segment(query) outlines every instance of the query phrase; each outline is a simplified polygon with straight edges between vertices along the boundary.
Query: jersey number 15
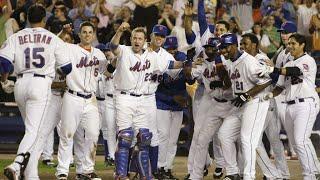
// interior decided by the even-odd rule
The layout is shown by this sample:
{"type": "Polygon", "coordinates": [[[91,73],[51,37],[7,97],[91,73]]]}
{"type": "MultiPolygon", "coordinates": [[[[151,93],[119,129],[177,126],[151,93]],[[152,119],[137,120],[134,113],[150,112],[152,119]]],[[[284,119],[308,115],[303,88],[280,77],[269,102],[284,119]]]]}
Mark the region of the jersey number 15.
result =
{"type": "Polygon", "coordinates": [[[33,60],[32,65],[36,68],[42,68],[45,64],[45,58],[40,54],[45,51],[43,47],[37,47],[39,48],[35,48],[29,49],[31,48],[27,48],[24,50],[25,60],[25,66],[28,70],[30,67],[31,63],[31,59],[33,60]],[[31,56],[32,54],[32,58],[31,56]]]}

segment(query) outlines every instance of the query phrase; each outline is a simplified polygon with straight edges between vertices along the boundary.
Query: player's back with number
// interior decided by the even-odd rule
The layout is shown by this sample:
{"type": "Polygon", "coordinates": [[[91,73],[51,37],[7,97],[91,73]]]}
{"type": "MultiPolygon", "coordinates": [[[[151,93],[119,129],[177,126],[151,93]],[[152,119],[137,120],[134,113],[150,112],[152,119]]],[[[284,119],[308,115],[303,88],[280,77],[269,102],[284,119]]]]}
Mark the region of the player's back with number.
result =
{"type": "Polygon", "coordinates": [[[5,43],[2,47],[0,53],[3,57],[9,60],[14,64],[15,72],[18,74],[31,73],[49,76],[54,78],[55,74],[55,65],[60,66],[67,64],[70,61],[66,58],[66,50],[64,42],[58,37],[54,34],[41,27],[37,27],[33,28],[28,28],[24,29],[9,37],[5,43]]]}
{"type": "Polygon", "coordinates": [[[7,59],[14,59],[14,67],[17,74],[32,73],[51,76],[49,77],[54,77],[55,69],[55,64],[62,65],[65,63],[61,60],[64,60],[63,56],[65,53],[64,42],[55,35],[48,31],[42,28],[26,28],[11,36],[7,41],[2,50],[2,55],[8,56],[7,59]]]}

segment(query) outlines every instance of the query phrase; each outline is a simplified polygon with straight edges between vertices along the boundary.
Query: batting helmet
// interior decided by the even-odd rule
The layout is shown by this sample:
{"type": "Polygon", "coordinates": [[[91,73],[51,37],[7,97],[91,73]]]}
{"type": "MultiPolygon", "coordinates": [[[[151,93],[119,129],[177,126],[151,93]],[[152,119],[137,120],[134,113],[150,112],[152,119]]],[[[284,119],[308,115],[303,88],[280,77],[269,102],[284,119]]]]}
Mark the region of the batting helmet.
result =
{"type": "Polygon", "coordinates": [[[173,36],[168,36],[168,38],[167,36],[163,46],[164,49],[176,49],[178,48],[178,44],[177,37],[173,36]]]}
{"type": "Polygon", "coordinates": [[[218,48],[218,46],[220,43],[220,38],[216,37],[212,37],[210,38],[209,38],[206,44],[207,45],[202,46],[205,47],[203,48],[210,47],[218,48]]]}
{"type": "Polygon", "coordinates": [[[238,44],[238,42],[236,34],[227,33],[229,34],[225,34],[221,35],[220,40],[221,44],[219,46],[220,50],[222,48],[224,48],[230,45],[237,44],[238,44]]]}

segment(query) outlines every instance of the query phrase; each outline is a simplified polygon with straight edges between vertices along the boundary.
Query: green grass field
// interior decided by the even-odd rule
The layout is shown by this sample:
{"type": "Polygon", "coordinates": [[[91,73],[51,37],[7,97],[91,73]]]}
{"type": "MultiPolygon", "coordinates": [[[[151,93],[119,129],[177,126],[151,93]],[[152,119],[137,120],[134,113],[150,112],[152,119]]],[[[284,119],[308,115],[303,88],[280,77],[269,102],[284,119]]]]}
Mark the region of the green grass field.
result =
{"type": "MultiPolygon", "coordinates": [[[[96,166],[95,168],[98,175],[103,179],[108,180],[112,180],[113,178],[113,171],[114,167],[105,167],[104,164],[103,160],[103,156],[97,156],[96,161],[96,166]]],[[[187,157],[176,157],[174,164],[174,168],[173,170],[175,175],[181,180],[185,175],[187,171],[187,157]]],[[[39,161],[40,166],[39,167],[39,171],[40,179],[47,180],[54,180],[55,178],[55,168],[53,167],[49,167],[45,166],[40,162],[39,161]]],[[[290,170],[291,176],[291,180],[301,180],[302,178],[300,167],[298,161],[288,161],[288,163],[290,170]]],[[[0,156],[0,169],[1,173],[0,176],[0,180],[6,179],[3,174],[3,171],[4,167],[11,163],[15,155],[11,155],[3,154],[1,155],[0,156]]],[[[212,179],[212,172],[214,171],[214,167],[212,165],[209,170],[209,175],[205,178],[203,179],[207,180],[212,179]]],[[[75,168],[71,168],[70,170],[69,179],[75,179],[75,168]]],[[[262,179],[262,176],[260,171],[257,167],[258,172],[257,179],[258,180],[262,179]]]]}

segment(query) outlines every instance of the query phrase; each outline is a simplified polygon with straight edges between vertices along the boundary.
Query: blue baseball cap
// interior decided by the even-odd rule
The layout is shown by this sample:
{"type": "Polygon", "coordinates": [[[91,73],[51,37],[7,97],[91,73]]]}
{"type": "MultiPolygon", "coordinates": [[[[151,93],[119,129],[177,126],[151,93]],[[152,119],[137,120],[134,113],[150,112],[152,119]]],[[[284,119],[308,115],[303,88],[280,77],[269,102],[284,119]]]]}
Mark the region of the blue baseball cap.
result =
{"type": "Polygon", "coordinates": [[[226,34],[221,35],[220,40],[221,44],[220,42],[219,48],[221,49],[226,47],[230,45],[237,44],[238,44],[237,35],[235,34],[228,33],[226,34]]]}
{"type": "Polygon", "coordinates": [[[160,25],[155,25],[152,30],[152,34],[153,33],[156,35],[162,36],[166,37],[168,32],[168,30],[166,26],[160,25]]]}
{"type": "Polygon", "coordinates": [[[278,32],[293,33],[297,32],[297,27],[295,23],[291,21],[286,21],[288,22],[285,22],[282,24],[280,29],[276,31],[278,31],[278,32]]]}
{"type": "Polygon", "coordinates": [[[175,36],[168,36],[168,38],[167,36],[163,46],[164,49],[176,49],[178,48],[178,44],[177,37],[175,36]]]}
{"type": "Polygon", "coordinates": [[[177,62],[178,61],[185,61],[187,57],[185,53],[178,51],[174,54],[174,57],[177,62]]]}
{"type": "Polygon", "coordinates": [[[206,45],[202,46],[205,47],[203,48],[210,47],[218,48],[218,46],[220,43],[220,38],[216,37],[210,37],[207,41],[206,45]]]}

